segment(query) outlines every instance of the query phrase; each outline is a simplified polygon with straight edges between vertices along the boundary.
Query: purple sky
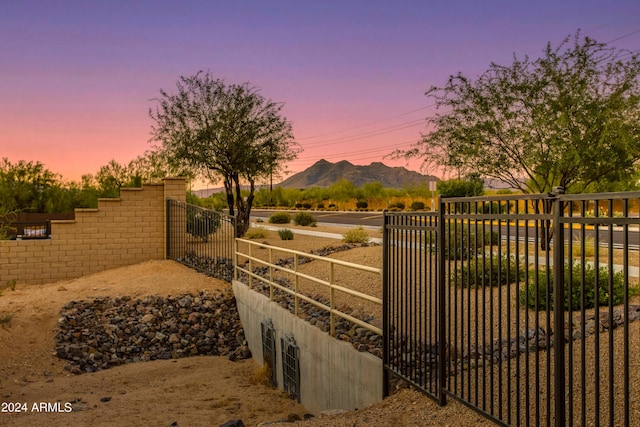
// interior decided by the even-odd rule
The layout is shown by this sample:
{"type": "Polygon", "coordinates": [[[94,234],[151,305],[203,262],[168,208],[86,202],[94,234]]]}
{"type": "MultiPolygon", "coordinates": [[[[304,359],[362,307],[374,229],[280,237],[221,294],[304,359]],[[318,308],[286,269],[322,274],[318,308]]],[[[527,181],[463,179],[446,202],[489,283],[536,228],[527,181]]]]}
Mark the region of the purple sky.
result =
{"type": "Polygon", "coordinates": [[[4,1],[0,9],[0,157],[37,161],[72,181],[114,159],[125,164],[151,147],[148,111],[161,88],[171,92],[179,76],[206,70],[230,83],[251,82],[267,97],[285,104],[284,115],[293,123],[294,135],[305,151],[289,167],[292,172],[299,172],[322,158],[334,162],[345,159],[359,165],[378,161],[417,170],[421,162],[391,161],[382,157],[397,148],[408,148],[425,129],[424,119],[433,112],[424,93],[431,85],[443,85],[450,74],[460,72],[473,77],[487,69],[491,61],[510,65],[513,53],[537,57],[548,41],[555,45],[580,28],[583,34],[619,47],[637,51],[640,47],[640,4],[639,0],[575,1],[548,0],[528,1],[299,1],[27,1],[4,1]]]}

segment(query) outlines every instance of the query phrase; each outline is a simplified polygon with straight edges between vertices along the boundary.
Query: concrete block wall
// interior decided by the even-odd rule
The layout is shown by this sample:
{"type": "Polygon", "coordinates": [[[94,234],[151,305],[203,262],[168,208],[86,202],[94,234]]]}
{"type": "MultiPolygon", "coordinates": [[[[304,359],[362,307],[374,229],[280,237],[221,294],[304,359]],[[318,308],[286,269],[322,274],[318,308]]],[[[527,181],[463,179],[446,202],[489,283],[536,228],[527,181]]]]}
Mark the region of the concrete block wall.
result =
{"type": "Polygon", "coordinates": [[[276,367],[279,388],[283,388],[282,359],[280,339],[286,334],[293,336],[299,349],[300,379],[300,399],[307,410],[316,415],[325,410],[332,409],[342,409],[349,410],[362,409],[383,399],[383,377],[382,360],[367,352],[359,352],[349,343],[335,339],[325,332],[294,315],[260,293],[250,290],[247,285],[233,280],[233,289],[243,327],[253,358],[257,363],[262,364],[263,359],[261,325],[266,319],[270,319],[275,329],[277,354],[276,367]]]}
{"type": "Polygon", "coordinates": [[[186,187],[184,178],[165,178],[162,183],[143,184],[142,188],[122,188],[118,199],[99,199],[97,209],[75,209],[75,220],[54,220],[51,224],[51,239],[0,241],[0,285],[14,279],[19,283],[40,284],[79,277],[113,268],[134,264],[149,260],[165,258],[166,218],[166,198],[186,201],[186,187]]]}

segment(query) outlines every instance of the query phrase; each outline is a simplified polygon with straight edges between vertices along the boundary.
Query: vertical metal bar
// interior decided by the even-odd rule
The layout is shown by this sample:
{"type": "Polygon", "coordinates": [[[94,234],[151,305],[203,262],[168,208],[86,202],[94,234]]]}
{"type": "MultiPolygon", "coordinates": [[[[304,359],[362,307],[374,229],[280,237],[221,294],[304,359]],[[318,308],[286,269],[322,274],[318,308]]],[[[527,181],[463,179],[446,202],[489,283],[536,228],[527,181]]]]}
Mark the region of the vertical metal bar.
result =
{"type": "MultiPolygon", "coordinates": [[[[608,223],[608,310],[609,308],[608,317],[609,353],[608,357],[609,365],[609,423],[610,427],[614,427],[614,407],[615,403],[614,374],[614,320],[614,278],[613,235],[613,222],[608,223]]],[[[608,217],[613,219],[613,199],[608,199],[608,217]]],[[[626,318],[628,314],[625,312],[624,317],[626,318]]]]}
{"type": "MultiPolygon", "coordinates": [[[[564,309],[563,305],[564,297],[564,256],[563,252],[564,246],[564,227],[561,221],[563,214],[563,200],[558,196],[554,205],[553,222],[555,230],[553,237],[554,259],[554,340],[554,401],[555,427],[564,427],[566,418],[565,409],[565,357],[564,334],[564,309]]],[[[548,377],[551,372],[547,372],[548,377]]]]}
{"type": "MultiPolygon", "coordinates": [[[[334,313],[335,307],[336,306],[335,301],[334,277],[334,263],[330,262],[329,264],[330,268],[329,278],[330,290],[330,335],[335,337],[335,319],[336,317],[334,313]]],[[[296,301],[297,299],[297,290],[296,288],[296,301]]]]}
{"type": "Polygon", "coordinates": [[[388,227],[389,223],[389,216],[386,210],[383,213],[383,228],[382,267],[382,296],[383,302],[382,307],[383,339],[382,343],[383,347],[383,397],[389,396],[389,376],[387,367],[390,365],[389,348],[390,334],[389,303],[389,259],[389,245],[391,244],[388,227]]]}
{"type": "MultiPolygon", "coordinates": [[[[596,273],[600,270],[599,261],[600,256],[599,251],[599,246],[595,244],[594,251],[594,267],[595,271],[594,280],[594,291],[595,313],[594,318],[596,322],[596,332],[594,336],[595,347],[594,354],[594,422],[596,426],[600,426],[600,335],[599,331],[600,327],[600,308],[599,275],[596,273]]],[[[600,215],[600,207],[599,200],[594,200],[594,215],[597,219],[600,215]]],[[[596,222],[594,229],[595,242],[599,242],[600,236],[599,224],[596,222]]]]}
{"type": "Polygon", "coordinates": [[[273,270],[273,254],[272,247],[268,246],[268,258],[269,262],[268,267],[269,282],[270,290],[270,300],[273,301],[274,297],[274,288],[273,283],[274,285],[273,270]]]}
{"type": "MultiPolygon", "coordinates": [[[[295,274],[294,281],[295,292],[294,295],[294,306],[297,306],[299,304],[298,293],[299,281],[298,270],[298,266],[299,264],[298,253],[294,254],[294,276],[295,274]]],[[[273,286],[271,286],[271,297],[273,301],[273,296],[275,292],[275,290],[273,286]]]]}
{"type": "MultiPolygon", "coordinates": [[[[580,380],[581,384],[581,424],[582,426],[586,425],[587,421],[586,403],[587,395],[586,360],[586,296],[584,284],[585,280],[586,253],[584,243],[586,236],[586,224],[582,223],[580,229],[580,237],[583,243],[581,247],[582,250],[580,262],[581,268],[580,274],[581,292],[580,312],[581,332],[581,358],[580,362],[581,370],[581,376],[580,380]]],[[[581,200],[580,216],[584,218],[586,215],[586,207],[589,201],[581,200]]],[[[593,244],[597,244],[595,240],[593,244]]]]}
{"type": "Polygon", "coordinates": [[[166,228],[165,232],[166,246],[166,254],[165,252],[166,259],[171,259],[171,204],[172,200],[168,198],[166,200],[166,222],[165,226],[166,228]]]}
{"type": "MultiPolygon", "coordinates": [[[[630,322],[629,317],[629,223],[624,223],[623,244],[624,286],[624,293],[623,302],[624,312],[623,347],[624,373],[623,371],[624,405],[624,426],[631,426],[630,419],[630,376],[629,333],[630,322]]],[[[625,198],[623,204],[623,218],[629,218],[629,200],[625,198]]]]}
{"type": "MultiPolygon", "coordinates": [[[[249,272],[253,272],[253,262],[251,258],[252,258],[252,251],[253,243],[249,242],[248,249],[249,258],[248,262],[248,266],[249,272]]],[[[253,278],[251,274],[248,274],[249,289],[253,289],[253,278]]]]}
{"type": "MultiPolygon", "coordinates": [[[[568,405],[567,403],[568,411],[567,418],[570,426],[573,426],[574,421],[574,400],[573,396],[574,384],[574,378],[573,369],[574,363],[573,332],[573,296],[574,292],[573,263],[574,257],[573,240],[573,221],[571,221],[567,225],[569,231],[566,237],[567,243],[567,251],[564,257],[570,262],[571,268],[571,273],[566,280],[568,284],[568,293],[569,299],[567,320],[568,319],[567,328],[568,352],[567,350],[568,376],[568,405]]],[[[566,216],[571,220],[573,217],[573,202],[569,201],[567,204],[568,211],[566,216]]],[[[582,241],[583,246],[582,251],[584,254],[584,238],[582,241]]]]}
{"type": "Polygon", "coordinates": [[[445,336],[446,332],[445,323],[446,319],[445,306],[446,302],[445,295],[446,280],[445,273],[445,257],[442,250],[450,250],[446,248],[445,235],[444,218],[445,204],[442,200],[441,196],[438,196],[438,203],[439,207],[438,216],[439,225],[438,229],[439,235],[440,253],[438,282],[437,295],[438,301],[436,310],[438,337],[438,404],[443,407],[446,403],[446,396],[445,392],[446,384],[446,372],[447,362],[445,357],[446,347],[445,336]]]}
{"type": "Polygon", "coordinates": [[[235,261],[233,264],[233,274],[234,280],[238,280],[239,257],[239,244],[238,239],[233,238],[234,249],[235,247],[233,258],[234,256],[235,261]]]}

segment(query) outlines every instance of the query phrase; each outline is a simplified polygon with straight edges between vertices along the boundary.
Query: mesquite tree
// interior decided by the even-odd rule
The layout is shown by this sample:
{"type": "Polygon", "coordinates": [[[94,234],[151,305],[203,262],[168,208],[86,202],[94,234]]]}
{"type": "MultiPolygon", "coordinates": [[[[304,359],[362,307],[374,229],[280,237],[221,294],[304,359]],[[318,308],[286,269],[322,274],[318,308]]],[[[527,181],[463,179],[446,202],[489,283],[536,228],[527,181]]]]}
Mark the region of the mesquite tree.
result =
{"type": "Polygon", "coordinates": [[[222,80],[212,78],[209,72],[199,72],[192,77],[179,77],[176,93],[169,93],[161,89],[157,107],[148,111],[155,124],[152,129],[152,138],[161,143],[159,149],[177,163],[189,166],[205,178],[222,179],[227,199],[227,204],[231,215],[237,216],[237,236],[243,236],[249,226],[249,219],[257,180],[268,177],[282,168],[284,164],[297,156],[298,146],[293,140],[291,124],[281,114],[282,105],[266,99],[253,87],[247,84],[228,85],[222,80]],[[244,199],[241,191],[248,187],[248,196],[244,199]]]}
{"type": "MultiPolygon", "coordinates": [[[[453,169],[463,174],[476,174],[503,182],[526,193],[550,193],[554,187],[562,187],[567,192],[578,193],[592,190],[601,183],[629,181],[628,177],[636,172],[640,153],[640,57],[632,52],[618,50],[588,38],[581,39],[579,32],[572,38],[567,38],[555,48],[548,43],[540,59],[514,57],[513,64],[505,66],[492,63],[488,70],[474,80],[459,73],[451,76],[444,87],[432,87],[426,94],[435,101],[438,113],[427,119],[430,130],[409,150],[395,152],[396,156],[425,158],[425,164],[453,169]]],[[[542,211],[550,210],[550,205],[536,207],[542,211]]]]}

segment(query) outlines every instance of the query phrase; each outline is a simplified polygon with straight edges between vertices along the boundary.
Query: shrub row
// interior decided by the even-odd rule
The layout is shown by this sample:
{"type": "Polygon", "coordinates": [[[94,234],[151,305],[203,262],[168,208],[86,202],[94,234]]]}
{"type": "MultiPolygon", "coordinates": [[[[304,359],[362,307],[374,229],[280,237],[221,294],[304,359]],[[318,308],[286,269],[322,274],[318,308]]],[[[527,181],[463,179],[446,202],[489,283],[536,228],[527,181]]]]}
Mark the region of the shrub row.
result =
{"type": "MultiPolygon", "coordinates": [[[[564,264],[564,276],[565,280],[563,306],[564,310],[577,310],[593,308],[597,305],[618,305],[624,302],[625,288],[623,272],[610,273],[608,268],[604,267],[597,269],[590,264],[582,265],[576,262],[564,264]],[[571,294],[569,294],[569,280],[571,280],[571,294]],[[611,280],[611,293],[609,286],[611,280]]],[[[521,263],[517,263],[514,257],[503,256],[490,258],[478,257],[465,262],[463,266],[454,271],[453,282],[456,286],[465,287],[490,286],[497,286],[506,285],[522,281],[525,277],[526,267],[521,263]]],[[[554,281],[553,268],[541,271],[529,270],[528,275],[528,282],[519,291],[518,297],[521,305],[536,310],[552,310],[554,306],[554,297],[553,293],[554,281]]],[[[628,287],[628,297],[640,294],[640,289],[636,287],[628,287]]]]}

